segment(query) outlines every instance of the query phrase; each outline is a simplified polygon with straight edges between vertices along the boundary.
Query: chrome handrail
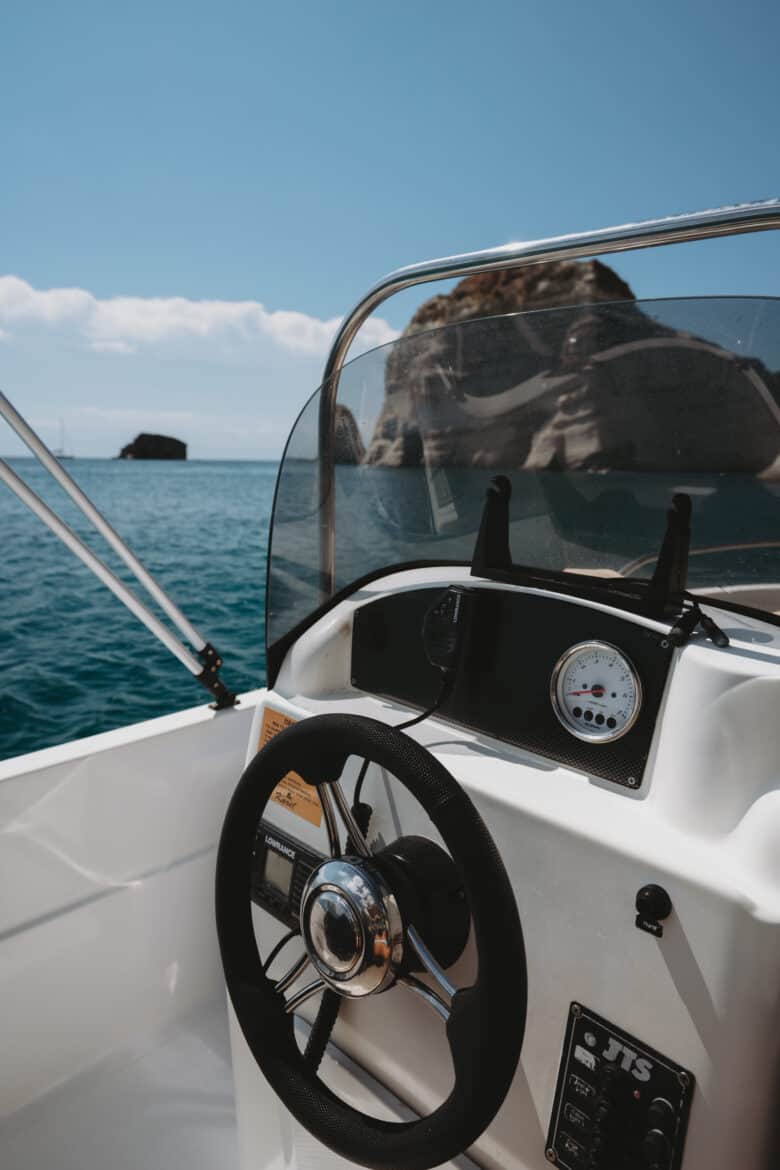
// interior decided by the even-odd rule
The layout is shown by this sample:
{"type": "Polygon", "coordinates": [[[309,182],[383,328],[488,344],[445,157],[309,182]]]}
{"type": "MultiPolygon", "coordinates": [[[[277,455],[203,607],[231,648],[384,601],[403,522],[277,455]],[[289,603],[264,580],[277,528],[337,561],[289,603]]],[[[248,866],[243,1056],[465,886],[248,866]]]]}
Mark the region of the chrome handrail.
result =
{"type": "Polygon", "coordinates": [[[335,591],[335,497],[333,492],[334,464],[333,454],[335,410],[340,374],[350,346],[360,328],[374,310],[392,295],[415,285],[501,269],[518,268],[560,260],[577,259],[605,254],[780,228],[780,198],[585,232],[527,242],[516,242],[490,249],[431,260],[401,268],[389,274],[375,284],[344,319],[332,344],[324,370],[319,413],[320,561],[320,600],[327,601],[335,591]]]}

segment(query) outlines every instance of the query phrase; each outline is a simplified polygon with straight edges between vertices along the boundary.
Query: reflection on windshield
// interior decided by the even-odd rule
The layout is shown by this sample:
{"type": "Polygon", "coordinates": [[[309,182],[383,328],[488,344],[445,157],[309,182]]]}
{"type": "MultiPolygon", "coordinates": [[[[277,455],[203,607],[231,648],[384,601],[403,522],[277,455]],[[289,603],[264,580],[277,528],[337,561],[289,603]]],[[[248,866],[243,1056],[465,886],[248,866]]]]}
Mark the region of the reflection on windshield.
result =
{"type": "MultiPolygon", "coordinates": [[[[341,373],[336,420],[336,589],[387,566],[418,560],[470,561],[487,485],[497,472],[512,480],[511,539],[514,561],[543,568],[651,577],[672,494],[686,491],[694,501],[690,586],[709,593],[735,589],[732,599],[767,609],[780,609],[780,302],[771,299],[717,298],[705,300],[600,303],[463,322],[407,337],[355,360],[341,373]]],[[[319,559],[318,395],[314,395],[292,434],[281,472],[272,532],[268,637],[271,644],[316,609],[319,559]]]]}

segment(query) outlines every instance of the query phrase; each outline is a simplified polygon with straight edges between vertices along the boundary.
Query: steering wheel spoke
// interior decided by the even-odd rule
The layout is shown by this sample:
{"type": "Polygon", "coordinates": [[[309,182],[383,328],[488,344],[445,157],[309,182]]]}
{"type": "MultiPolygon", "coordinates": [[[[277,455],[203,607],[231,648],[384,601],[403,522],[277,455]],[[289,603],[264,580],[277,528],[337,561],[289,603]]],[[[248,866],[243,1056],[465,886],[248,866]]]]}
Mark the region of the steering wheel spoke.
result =
{"type": "Polygon", "coordinates": [[[354,817],[350,806],[339,780],[321,785],[320,790],[324,789],[332,796],[347,833],[348,839],[359,855],[367,858],[371,856],[371,850],[361,829],[354,817]]]}
{"type": "Polygon", "coordinates": [[[283,977],[275,983],[274,988],[276,992],[282,995],[296,982],[310,963],[309,953],[305,952],[296,961],[283,977]]]}
{"type": "Polygon", "coordinates": [[[290,1014],[297,1010],[301,1005],[324,989],[326,985],[322,979],[318,978],[305,985],[285,1003],[284,1009],[285,1013],[290,1014]]]}
{"type": "Polygon", "coordinates": [[[330,786],[323,784],[318,787],[317,792],[321,807],[323,812],[331,857],[336,858],[341,857],[341,849],[339,832],[330,791],[330,786]]]}
{"type": "Polygon", "coordinates": [[[432,953],[423,941],[416,928],[410,925],[407,930],[407,938],[426,970],[443,993],[451,1000],[457,993],[458,989],[452,984],[432,953]]]}
{"type": "Polygon", "coordinates": [[[450,1019],[451,1008],[434,990],[413,975],[406,975],[397,980],[399,984],[414,993],[438,1014],[446,1022],[450,1019]]]}

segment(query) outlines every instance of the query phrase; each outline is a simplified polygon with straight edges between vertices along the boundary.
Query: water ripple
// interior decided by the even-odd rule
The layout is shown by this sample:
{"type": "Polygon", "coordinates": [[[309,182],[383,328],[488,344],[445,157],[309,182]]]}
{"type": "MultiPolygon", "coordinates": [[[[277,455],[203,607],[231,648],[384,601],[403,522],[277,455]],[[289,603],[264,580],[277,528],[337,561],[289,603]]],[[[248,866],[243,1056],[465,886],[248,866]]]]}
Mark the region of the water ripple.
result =
{"type": "MultiPolygon", "coordinates": [[[[4,537],[0,571],[0,759],[191,706],[208,697],[181,666],[14,496],[3,488],[0,492],[0,524],[4,537]]],[[[234,691],[263,685],[265,671],[264,636],[265,553],[276,469],[275,464],[230,462],[140,463],[105,460],[77,460],[67,468],[200,632],[217,646],[225,659],[224,680],[234,691]]],[[[126,583],[133,584],[132,577],[59,488],[32,459],[10,459],[13,466],[126,583]]]]}

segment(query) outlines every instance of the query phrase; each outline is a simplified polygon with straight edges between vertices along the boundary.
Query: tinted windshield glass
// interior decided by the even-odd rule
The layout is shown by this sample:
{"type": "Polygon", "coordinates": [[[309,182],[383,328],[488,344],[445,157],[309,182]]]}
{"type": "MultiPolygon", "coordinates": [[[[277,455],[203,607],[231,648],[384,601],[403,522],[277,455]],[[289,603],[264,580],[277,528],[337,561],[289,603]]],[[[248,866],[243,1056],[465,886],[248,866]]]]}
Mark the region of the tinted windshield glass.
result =
{"type": "MultiPolygon", "coordinates": [[[[470,561],[486,490],[495,473],[507,475],[512,483],[511,542],[514,562],[549,569],[651,577],[664,531],[666,511],[675,492],[687,492],[694,503],[689,585],[706,592],[734,588],[732,601],[777,610],[780,569],[780,301],[772,299],[719,299],[614,303],[530,312],[461,323],[407,337],[357,358],[342,371],[338,389],[335,448],[335,589],[382,568],[422,560],[470,561]]],[[[272,644],[319,606],[320,485],[318,471],[319,391],[304,409],[289,440],[280,474],[271,541],[268,642],[272,644]]]]}

